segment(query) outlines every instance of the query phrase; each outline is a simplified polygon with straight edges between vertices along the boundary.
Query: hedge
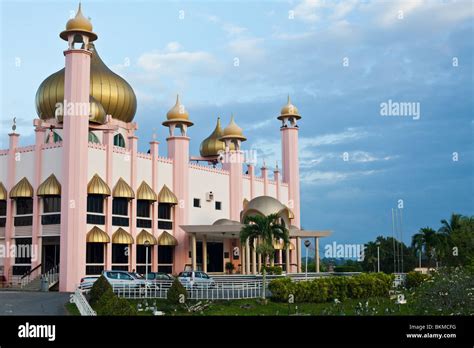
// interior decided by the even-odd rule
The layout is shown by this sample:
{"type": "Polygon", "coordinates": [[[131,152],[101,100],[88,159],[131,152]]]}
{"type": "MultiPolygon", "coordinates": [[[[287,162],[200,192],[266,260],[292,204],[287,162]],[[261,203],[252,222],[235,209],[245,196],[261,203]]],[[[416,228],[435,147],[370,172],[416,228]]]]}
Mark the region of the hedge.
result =
{"type": "Polygon", "coordinates": [[[368,274],[365,273],[348,277],[332,277],[318,278],[307,281],[294,282],[288,277],[273,280],[269,285],[273,301],[287,302],[292,294],[295,302],[312,302],[319,303],[350,298],[356,299],[374,297],[387,297],[392,286],[393,282],[393,276],[382,273],[376,273],[368,274]]]}
{"type": "Polygon", "coordinates": [[[263,266],[262,268],[262,272],[264,268],[266,272],[269,275],[281,275],[282,273],[282,267],[278,266],[263,266]]]}
{"type": "Polygon", "coordinates": [[[429,278],[429,275],[420,273],[421,272],[416,272],[412,271],[412,272],[407,273],[405,281],[405,287],[408,289],[413,289],[419,286],[426,280],[429,278]]]}

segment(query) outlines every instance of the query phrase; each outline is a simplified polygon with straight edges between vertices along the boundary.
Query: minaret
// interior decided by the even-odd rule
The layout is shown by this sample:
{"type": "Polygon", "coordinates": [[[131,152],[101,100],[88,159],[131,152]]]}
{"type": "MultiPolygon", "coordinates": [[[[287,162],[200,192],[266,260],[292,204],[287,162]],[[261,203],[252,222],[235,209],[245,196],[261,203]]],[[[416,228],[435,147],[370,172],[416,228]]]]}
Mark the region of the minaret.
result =
{"type": "Polygon", "coordinates": [[[233,114],[229,125],[223,130],[223,136],[219,139],[225,143],[225,154],[222,159],[223,169],[229,171],[229,175],[230,179],[229,183],[230,187],[230,220],[240,221],[240,213],[242,209],[243,193],[243,171],[244,155],[241,149],[241,143],[247,139],[243,136],[242,129],[235,123],[233,114]],[[234,150],[231,149],[233,144],[234,150]]]}
{"type": "Polygon", "coordinates": [[[178,241],[178,245],[175,247],[174,268],[173,272],[178,273],[183,271],[185,266],[188,262],[188,241],[185,233],[179,226],[187,224],[189,211],[189,192],[188,188],[189,184],[189,143],[190,139],[187,135],[187,129],[194,124],[189,119],[189,115],[185,108],[181,103],[178,94],[174,107],[170,109],[167,115],[167,120],[161,124],[169,128],[169,136],[167,139],[168,157],[173,159],[173,192],[177,197],[179,202],[174,209],[174,219],[173,228],[174,236],[178,241]],[[179,131],[179,134],[174,134],[179,131]]]}
{"type": "Polygon", "coordinates": [[[288,184],[288,207],[294,212],[294,218],[291,223],[299,228],[300,228],[300,180],[299,171],[298,148],[298,127],[297,122],[301,117],[298,112],[298,109],[292,104],[289,95],[288,98],[288,102],[281,110],[281,114],[277,117],[282,123],[280,130],[281,130],[282,143],[282,167],[283,172],[282,181],[288,184]]]}
{"type": "Polygon", "coordinates": [[[65,69],[63,119],[62,178],[60,248],[60,274],[59,287],[60,291],[73,291],[85,273],[86,249],[87,174],[88,152],[88,131],[90,107],[89,103],[90,93],[90,71],[91,53],[88,48],[89,43],[97,39],[97,35],[92,32],[92,26],[89,20],[83,16],[80,5],[75,17],[68,21],[65,31],[61,32],[60,37],[68,42],[68,49],[64,51],[65,59],[65,69]]]}

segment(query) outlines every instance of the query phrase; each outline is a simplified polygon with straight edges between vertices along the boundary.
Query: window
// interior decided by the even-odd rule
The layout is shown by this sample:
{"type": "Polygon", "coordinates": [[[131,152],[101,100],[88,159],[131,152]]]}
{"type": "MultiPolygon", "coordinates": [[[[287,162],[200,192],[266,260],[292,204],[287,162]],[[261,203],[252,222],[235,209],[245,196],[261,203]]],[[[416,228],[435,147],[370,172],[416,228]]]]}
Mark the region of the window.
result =
{"type": "Polygon", "coordinates": [[[102,243],[86,243],[86,263],[104,263],[104,244],[102,243]]]}
{"type": "Polygon", "coordinates": [[[112,244],[112,263],[117,264],[128,264],[128,255],[129,249],[128,251],[129,246],[125,244],[112,244]]]}
{"type": "Polygon", "coordinates": [[[169,230],[171,230],[173,227],[172,228],[173,224],[171,221],[164,221],[158,220],[158,229],[169,230]]]}
{"type": "Polygon", "coordinates": [[[0,200],[0,216],[6,216],[6,210],[7,204],[6,200],[0,200]]]}
{"type": "Polygon", "coordinates": [[[17,199],[16,200],[16,215],[28,215],[33,213],[33,199],[31,198],[19,198],[17,199]]]}
{"type": "Polygon", "coordinates": [[[160,203],[158,206],[158,218],[161,219],[171,220],[171,206],[170,204],[166,204],[160,203]]]}
{"type": "Polygon", "coordinates": [[[32,243],[32,239],[30,238],[16,238],[15,242],[17,249],[15,257],[15,264],[31,264],[32,243]]]}
{"type": "Polygon", "coordinates": [[[60,219],[61,215],[59,214],[53,214],[49,215],[42,215],[41,218],[41,224],[43,225],[47,225],[60,224],[60,219]]]}
{"type": "Polygon", "coordinates": [[[193,207],[197,207],[199,208],[201,207],[200,200],[201,199],[195,198],[193,200],[193,207]]]}
{"type": "Polygon", "coordinates": [[[158,246],[158,264],[172,264],[173,262],[173,247],[171,246],[158,246]]]}
{"type": "Polygon", "coordinates": [[[105,216],[101,215],[99,215],[87,214],[87,218],[86,220],[87,224],[100,225],[105,225],[105,216]]]}
{"type": "Polygon", "coordinates": [[[125,273],[119,273],[119,277],[122,281],[123,280],[133,281],[134,279],[133,277],[125,273]]]}
{"type": "Polygon", "coordinates": [[[104,210],[104,205],[103,203],[104,199],[102,195],[88,195],[87,200],[87,210],[88,212],[97,213],[103,214],[104,210]]]}
{"type": "Polygon", "coordinates": [[[137,203],[137,217],[144,217],[149,218],[150,216],[150,202],[145,200],[138,200],[137,203]]]}
{"type": "Polygon", "coordinates": [[[215,209],[217,210],[221,210],[222,208],[222,203],[220,201],[216,201],[215,204],[215,209]]]}
{"type": "Polygon", "coordinates": [[[43,212],[45,213],[49,213],[60,212],[61,208],[61,197],[59,196],[48,196],[43,198],[43,212]]]}
{"type": "Polygon", "coordinates": [[[88,135],[88,141],[92,143],[98,143],[99,145],[100,141],[96,134],[90,131],[88,135]]]}
{"type": "Polygon", "coordinates": [[[137,218],[137,222],[136,226],[139,228],[152,228],[152,221],[148,219],[141,219],[137,218]]]}
{"type": "Polygon", "coordinates": [[[112,214],[117,215],[128,216],[128,199],[126,198],[113,198],[112,209],[112,214]]]}
{"type": "MultiPolygon", "coordinates": [[[[145,264],[146,262],[146,249],[147,247],[144,245],[137,245],[136,250],[137,248],[136,255],[136,262],[140,264],[145,264]]],[[[152,248],[148,246],[148,264],[151,264],[151,260],[152,248]]]]}
{"type": "Polygon", "coordinates": [[[125,148],[125,142],[124,137],[120,134],[116,134],[114,137],[114,146],[116,146],[120,147],[125,148]]]}

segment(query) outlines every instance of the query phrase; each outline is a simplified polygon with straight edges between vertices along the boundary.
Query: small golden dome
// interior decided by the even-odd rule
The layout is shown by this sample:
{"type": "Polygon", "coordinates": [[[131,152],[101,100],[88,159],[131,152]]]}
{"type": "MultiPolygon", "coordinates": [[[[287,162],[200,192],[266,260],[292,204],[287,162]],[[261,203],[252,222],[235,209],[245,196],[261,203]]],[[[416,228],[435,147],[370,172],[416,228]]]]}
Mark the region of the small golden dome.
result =
{"type": "Polygon", "coordinates": [[[291,102],[289,94],[287,104],[282,107],[280,115],[278,118],[280,120],[284,118],[285,117],[293,117],[297,119],[300,119],[301,117],[299,114],[299,112],[296,106],[294,106],[291,102]]]}
{"type": "Polygon", "coordinates": [[[231,119],[231,120],[228,126],[224,129],[222,138],[221,136],[220,138],[221,140],[228,139],[238,139],[242,141],[246,141],[246,137],[243,134],[242,130],[235,122],[234,117],[232,114],[231,119]]]}
{"type": "MultiPolygon", "coordinates": [[[[136,112],[137,104],[136,96],[131,86],[121,77],[110,70],[101,59],[94,45],[90,44],[88,49],[92,52],[91,61],[90,93],[92,98],[90,100],[92,104],[90,122],[102,123],[105,122],[105,115],[110,115],[115,119],[125,122],[132,122],[136,112]]],[[[43,120],[47,120],[55,117],[56,105],[64,103],[64,89],[65,69],[63,68],[45,79],[40,85],[36,94],[36,110],[39,117],[43,120]]]]}
{"type": "Polygon", "coordinates": [[[92,31],[93,29],[92,23],[82,13],[81,7],[81,3],[79,3],[79,7],[76,13],[75,17],[69,20],[66,25],[66,30],[60,33],[61,38],[67,41],[69,33],[74,32],[78,32],[86,34],[90,39],[91,42],[97,39],[97,35],[92,31]]]}
{"type": "Polygon", "coordinates": [[[174,106],[167,112],[167,120],[162,123],[163,125],[167,126],[173,123],[183,123],[189,125],[187,126],[192,126],[193,124],[194,123],[189,120],[189,114],[185,108],[185,106],[180,102],[179,95],[177,95],[176,102],[174,106]]]}
{"type": "MultiPolygon", "coordinates": [[[[207,138],[203,140],[200,146],[200,153],[202,157],[209,157],[218,156],[220,151],[225,151],[225,143],[219,139],[223,136],[223,132],[221,126],[220,117],[218,117],[216,126],[213,132],[207,138]]],[[[231,143],[231,150],[235,150],[235,145],[231,143]]]]}

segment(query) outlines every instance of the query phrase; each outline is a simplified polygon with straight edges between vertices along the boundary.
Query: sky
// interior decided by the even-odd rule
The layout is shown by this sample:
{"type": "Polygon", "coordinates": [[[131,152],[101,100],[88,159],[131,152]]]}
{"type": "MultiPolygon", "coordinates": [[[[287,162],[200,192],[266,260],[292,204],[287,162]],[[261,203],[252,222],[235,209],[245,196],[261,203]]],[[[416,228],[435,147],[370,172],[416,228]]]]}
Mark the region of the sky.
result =
{"type": "MultiPolygon", "coordinates": [[[[304,0],[300,1],[242,1],[82,1],[83,13],[90,18],[99,37],[95,46],[105,63],[129,82],[137,95],[138,107],[135,120],[138,124],[139,150],[146,151],[153,132],[157,134],[164,156],[167,130],[161,125],[178,92],[195,125],[189,131],[192,155],[198,155],[200,142],[211,133],[219,115],[225,127],[232,112],[248,139],[242,149],[256,149],[260,168],[264,160],[271,169],[281,163],[279,122],[276,118],[289,95],[303,117],[299,122],[299,151],[301,182],[302,228],[334,231],[323,243],[366,243],[379,235],[392,236],[391,209],[403,204],[403,240],[409,244],[411,235],[427,225],[437,229],[441,219],[448,218],[454,212],[472,216],[474,209],[473,181],[474,173],[473,91],[474,4],[471,0],[347,1],[304,0]],[[399,102],[414,107],[403,115],[386,116],[381,107],[389,104],[393,115],[399,102]]],[[[58,36],[77,7],[77,2],[57,1],[1,1],[1,36],[0,147],[6,149],[12,116],[16,117],[22,145],[33,144],[32,119],[36,117],[34,99],[37,88],[46,77],[63,67],[66,44],[58,36]]]]}

